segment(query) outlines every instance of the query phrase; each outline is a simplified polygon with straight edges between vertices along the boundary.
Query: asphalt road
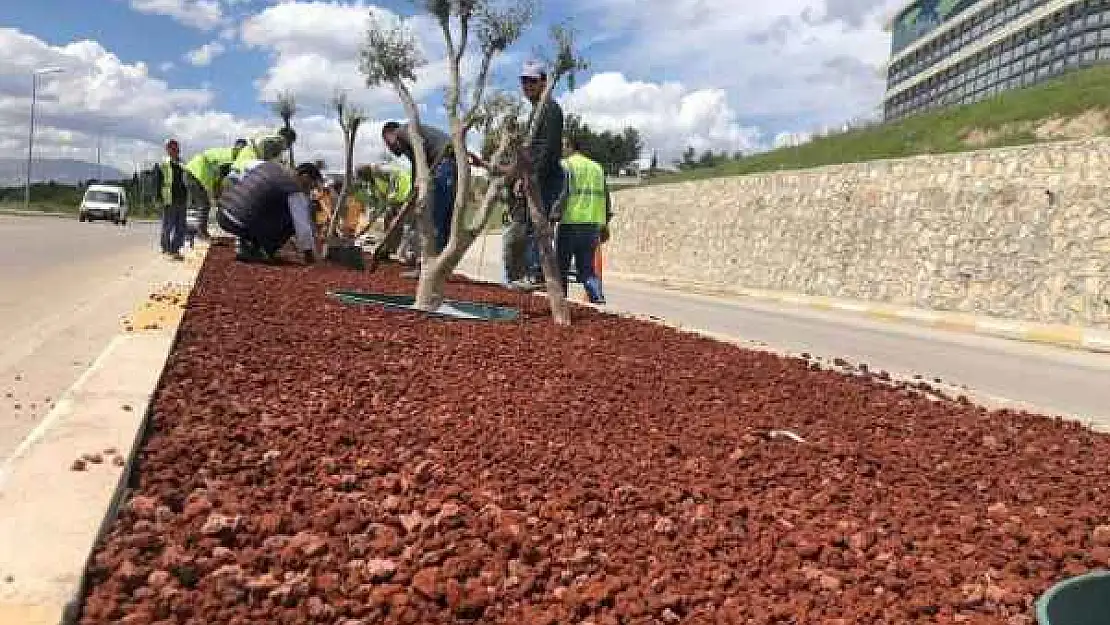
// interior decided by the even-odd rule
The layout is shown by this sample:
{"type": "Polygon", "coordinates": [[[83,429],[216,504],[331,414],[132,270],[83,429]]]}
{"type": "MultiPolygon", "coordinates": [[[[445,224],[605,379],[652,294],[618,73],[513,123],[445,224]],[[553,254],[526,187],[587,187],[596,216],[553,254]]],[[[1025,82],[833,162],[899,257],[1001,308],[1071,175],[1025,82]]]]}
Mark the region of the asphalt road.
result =
{"type": "Polygon", "coordinates": [[[80,223],[74,218],[0,216],[0,461],[5,458],[47,413],[55,400],[74,382],[121,329],[120,319],[145,297],[151,287],[172,277],[176,267],[157,253],[157,227],[149,223],[134,223],[121,227],[104,222],[80,223]]]}
{"type": "MultiPolygon", "coordinates": [[[[610,309],[657,316],[691,329],[704,330],[766,345],[773,350],[794,354],[808,353],[828,359],[839,357],[905,378],[919,375],[928,380],[939,378],[949,385],[968,388],[972,397],[986,405],[1018,407],[1048,414],[1072,417],[1097,424],[1100,429],[1110,430],[1110,356],[904,324],[872,320],[847,313],[822,312],[788,305],[770,304],[747,299],[692,295],[636,283],[618,281],[610,277],[604,283],[610,309]]],[[[495,235],[476,242],[461,269],[479,273],[483,279],[500,281],[500,237],[495,235]]]]}

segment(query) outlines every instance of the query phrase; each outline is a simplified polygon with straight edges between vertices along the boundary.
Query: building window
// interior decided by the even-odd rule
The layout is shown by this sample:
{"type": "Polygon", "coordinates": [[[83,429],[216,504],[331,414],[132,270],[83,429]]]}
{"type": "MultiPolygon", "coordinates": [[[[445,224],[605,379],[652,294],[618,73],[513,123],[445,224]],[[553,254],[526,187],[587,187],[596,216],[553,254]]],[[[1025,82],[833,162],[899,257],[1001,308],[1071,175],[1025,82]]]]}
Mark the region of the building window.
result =
{"type": "Polygon", "coordinates": [[[1059,74],[1064,68],[1066,62],[1062,59],[1061,59],[1054,62],[1051,67],[1052,74],[1059,74]]]}
{"type": "Polygon", "coordinates": [[[1097,31],[1088,31],[1084,36],[1084,46],[1090,46],[1097,45],[1099,34],[1097,31]]]}
{"type": "Polygon", "coordinates": [[[1083,63],[1090,63],[1095,61],[1097,57],[1097,51],[1094,49],[1089,49],[1082,52],[1081,59],[1083,63]]]}

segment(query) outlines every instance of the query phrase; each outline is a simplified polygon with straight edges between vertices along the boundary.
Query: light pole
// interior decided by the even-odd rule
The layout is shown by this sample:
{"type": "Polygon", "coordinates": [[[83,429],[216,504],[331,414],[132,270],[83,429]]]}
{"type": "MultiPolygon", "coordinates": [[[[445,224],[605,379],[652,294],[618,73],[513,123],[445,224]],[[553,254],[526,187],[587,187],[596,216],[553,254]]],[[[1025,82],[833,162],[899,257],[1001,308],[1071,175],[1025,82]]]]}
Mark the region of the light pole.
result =
{"type": "Polygon", "coordinates": [[[42,75],[64,72],[63,68],[55,66],[37,69],[32,72],[32,95],[30,117],[29,139],[28,144],[28,156],[26,174],[26,180],[24,209],[29,211],[32,169],[33,149],[33,143],[35,124],[35,112],[37,96],[37,78],[42,75]]]}

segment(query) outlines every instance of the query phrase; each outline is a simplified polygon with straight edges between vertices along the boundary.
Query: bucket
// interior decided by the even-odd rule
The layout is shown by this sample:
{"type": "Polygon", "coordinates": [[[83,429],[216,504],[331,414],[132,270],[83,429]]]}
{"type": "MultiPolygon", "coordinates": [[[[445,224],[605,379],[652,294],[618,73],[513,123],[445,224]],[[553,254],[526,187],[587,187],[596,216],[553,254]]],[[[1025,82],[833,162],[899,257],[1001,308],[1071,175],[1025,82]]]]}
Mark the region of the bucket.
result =
{"type": "Polygon", "coordinates": [[[1039,625],[1104,625],[1110,622],[1110,571],[1103,570],[1089,573],[1061,581],[1042,594],[1036,601],[1036,617],[1039,625]]]}

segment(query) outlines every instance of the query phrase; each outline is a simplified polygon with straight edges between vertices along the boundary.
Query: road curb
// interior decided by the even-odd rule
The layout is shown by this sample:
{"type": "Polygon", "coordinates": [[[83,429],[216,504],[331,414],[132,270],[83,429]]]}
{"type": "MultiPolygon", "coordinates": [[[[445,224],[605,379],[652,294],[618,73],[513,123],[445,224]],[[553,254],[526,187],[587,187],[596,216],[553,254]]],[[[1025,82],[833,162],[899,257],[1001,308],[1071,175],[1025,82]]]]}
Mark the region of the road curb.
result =
{"type": "Polygon", "coordinates": [[[673,291],[703,295],[746,298],[763,301],[788,304],[817,310],[846,312],[881,321],[907,323],[933,328],[1100,353],[1110,353],[1110,331],[1075,326],[1002,319],[977,315],[903,307],[860,301],[745,288],[728,288],[706,283],[668,280],[646,275],[620,272],[606,272],[608,276],[621,281],[646,284],[673,291]]]}
{"type": "MultiPolygon", "coordinates": [[[[130,485],[131,476],[151,419],[153,398],[165,373],[165,366],[179,339],[180,319],[172,317],[155,332],[122,332],[114,337],[90,367],[64,393],[47,416],[0,467],[0,573],[5,579],[0,585],[0,625],[69,625],[77,619],[87,584],[86,569],[95,547],[110,527],[130,485]],[[83,471],[72,471],[69,464],[85,454],[103,454],[99,462],[89,462],[83,471]],[[113,467],[111,448],[120,461],[113,467]]],[[[187,289],[191,295],[208,249],[191,253],[201,264],[187,264],[187,289]]]]}

